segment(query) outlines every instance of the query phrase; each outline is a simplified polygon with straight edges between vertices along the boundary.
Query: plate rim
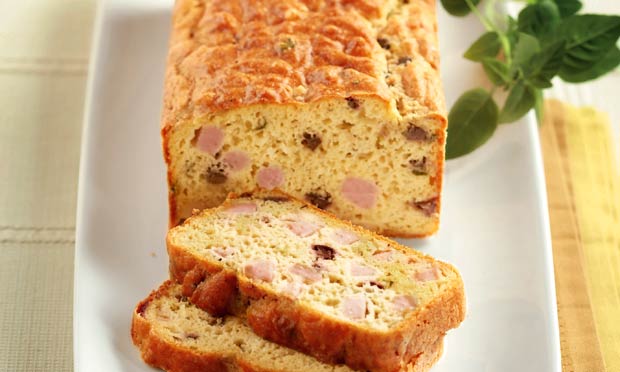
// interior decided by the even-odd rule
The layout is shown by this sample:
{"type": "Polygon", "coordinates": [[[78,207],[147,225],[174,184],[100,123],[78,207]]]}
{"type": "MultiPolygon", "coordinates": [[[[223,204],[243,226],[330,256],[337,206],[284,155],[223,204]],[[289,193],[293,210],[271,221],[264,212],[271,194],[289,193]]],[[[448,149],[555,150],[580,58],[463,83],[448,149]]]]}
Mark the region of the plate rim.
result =
{"type": "MultiPolygon", "coordinates": [[[[75,244],[74,249],[73,294],[72,326],[73,348],[73,367],[76,372],[82,371],[82,356],[80,352],[81,345],[79,319],[75,311],[80,308],[80,278],[83,247],[83,238],[88,190],[86,190],[87,178],[90,172],[88,166],[91,156],[90,152],[94,110],[93,100],[97,94],[96,90],[99,77],[99,66],[103,63],[102,54],[102,43],[104,38],[105,20],[110,16],[112,0],[100,0],[97,5],[91,40],[91,46],[89,54],[88,75],[86,83],[84,107],[82,122],[79,168],[77,194],[75,244]]],[[[545,247],[543,256],[546,271],[544,284],[548,293],[546,310],[550,312],[549,319],[551,323],[546,325],[549,335],[553,353],[553,367],[555,372],[561,372],[562,368],[558,314],[550,223],[542,151],[540,144],[540,138],[534,113],[530,111],[523,120],[527,123],[527,134],[530,144],[535,168],[531,171],[535,181],[539,217],[543,224],[541,228],[542,238],[541,244],[545,247]]],[[[127,6],[132,5],[127,1],[127,6]]]]}
{"type": "Polygon", "coordinates": [[[82,357],[80,351],[80,345],[79,318],[76,314],[76,310],[80,308],[80,302],[79,279],[81,270],[80,265],[82,261],[82,232],[86,206],[85,206],[87,175],[87,167],[90,157],[89,146],[92,123],[93,107],[98,67],[100,63],[104,19],[107,14],[108,0],[98,0],[91,39],[91,46],[89,54],[88,73],[85,92],[84,110],[82,120],[82,125],[80,151],[80,157],[78,173],[77,201],[76,210],[73,281],[72,337],[73,349],[73,371],[80,371],[82,357]]]}

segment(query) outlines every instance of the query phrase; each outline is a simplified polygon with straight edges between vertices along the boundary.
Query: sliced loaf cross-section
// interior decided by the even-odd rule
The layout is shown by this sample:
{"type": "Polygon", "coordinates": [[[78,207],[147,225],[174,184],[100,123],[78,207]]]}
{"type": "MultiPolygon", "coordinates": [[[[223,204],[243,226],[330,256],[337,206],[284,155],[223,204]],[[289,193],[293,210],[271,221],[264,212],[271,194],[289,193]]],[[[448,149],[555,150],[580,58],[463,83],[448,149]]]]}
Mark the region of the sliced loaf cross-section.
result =
{"type": "MultiPolygon", "coordinates": [[[[133,315],[131,334],[134,344],[138,347],[145,362],[154,367],[163,369],[169,372],[227,372],[234,371],[259,372],[354,372],[344,365],[332,365],[324,364],[309,356],[267,341],[255,335],[242,318],[230,316],[223,318],[216,318],[189,303],[183,295],[181,286],[168,281],[137,305],[133,315]]],[[[428,349],[413,360],[402,372],[427,372],[441,355],[444,338],[440,338],[428,349]]]]}
{"type": "Polygon", "coordinates": [[[464,296],[462,278],[452,266],[331,216],[301,201],[279,192],[256,192],[227,200],[222,206],[199,213],[168,232],[167,241],[172,279],[183,285],[183,295],[196,305],[216,316],[231,314],[247,317],[249,326],[261,337],[314,356],[326,363],[343,363],[355,369],[392,372],[403,368],[450,329],[456,327],[464,319],[464,296]]]}
{"type": "Polygon", "coordinates": [[[271,189],[276,187],[327,210],[339,217],[387,235],[402,236],[427,236],[438,229],[447,120],[439,69],[435,0],[362,0],[328,1],[275,0],[249,1],[178,0],[175,7],[166,75],[162,124],[163,151],[168,168],[170,223],[175,225],[191,215],[191,210],[219,206],[229,192],[241,193],[259,187],[271,189]]]}

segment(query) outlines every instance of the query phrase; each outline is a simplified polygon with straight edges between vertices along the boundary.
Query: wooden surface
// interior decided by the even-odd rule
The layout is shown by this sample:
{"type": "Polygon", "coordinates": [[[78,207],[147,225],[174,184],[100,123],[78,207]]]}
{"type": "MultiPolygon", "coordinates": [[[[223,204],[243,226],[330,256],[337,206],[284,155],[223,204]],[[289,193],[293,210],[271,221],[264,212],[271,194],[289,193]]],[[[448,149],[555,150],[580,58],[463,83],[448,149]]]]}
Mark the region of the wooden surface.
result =
{"type": "Polygon", "coordinates": [[[618,234],[620,230],[618,223],[618,185],[617,170],[614,166],[608,122],[605,116],[591,109],[585,108],[580,109],[552,100],[545,103],[545,119],[540,132],[546,174],[553,247],[563,366],[564,371],[619,371],[618,324],[620,320],[620,288],[616,279],[620,277],[618,234]]]}
{"type": "Polygon", "coordinates": [[[597,330],[607,370],[615,372],[620,371],[620,181],[618,163],[614,162],[613,154],[619,143],[613,143],[607,115],[592,108],[576,108],[565,105],[566,149],[566,158],[570,168],[570,181],[572,186],[578,225],[583,246],[583,259],[590,290],[597,330]]]}

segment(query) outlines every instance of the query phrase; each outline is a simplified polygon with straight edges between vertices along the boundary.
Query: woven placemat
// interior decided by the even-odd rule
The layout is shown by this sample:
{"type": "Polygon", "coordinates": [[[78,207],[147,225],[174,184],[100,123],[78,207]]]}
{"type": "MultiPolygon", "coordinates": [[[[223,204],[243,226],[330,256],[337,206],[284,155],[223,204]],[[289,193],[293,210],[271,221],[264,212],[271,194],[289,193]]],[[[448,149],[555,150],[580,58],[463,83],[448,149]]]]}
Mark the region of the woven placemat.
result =
{"type": "MultiPolygon", "coordinates": [[[[591,271],[595,269],[587,258],[590,252],[585,251],[591,248],[584,239],[580,218],[584,208],[583,203],[588,201],[577,198],[582,180],[576,177],[575,151],[569,140],[574,134],[575,128],[568,121],[579,121],[581,111],[555,100],[545,102],[545,120],[540,130],[545,169],[553,245],[554,260],[563,367],[564,371],[581,371],[588,372],[605,371],[604,345],[599,341],[599,329],[605,323],[600,323],[601,319],[596,319],[596,308],[598,304],[594,295],[594,288],[598,286],[598,278],[592,283],[591,271]]],[[[598,192],[595,187],[590,191],[598,192]]],[[[604,275],[610,273],[605,269],[604,275]]],[[[587,160],[582,158],[579,162],[587,160]]]]}
{"type": "Polygon", "coordinates": [[[570,168],[570,182],[572,186],[576,214],[583,247],[583,255],[591,296],[597,330],[607,370],[616,372],[620,370],[620,170],[614,158],[617,143],[613,143],[609,119],[607,115],[591,107],[575,107],[564,104],[566,137],[566,158],[570,168]]]}
{"type": "Polygon", "coordinates": [[[0,14],[0,372],[69,372],[73,370],[72,344],[73,263],[76,197],[81,127],[92,25],[96,4],[94,0],[47,0],[43,1],[10,1],[3,4],[0,14]]]}

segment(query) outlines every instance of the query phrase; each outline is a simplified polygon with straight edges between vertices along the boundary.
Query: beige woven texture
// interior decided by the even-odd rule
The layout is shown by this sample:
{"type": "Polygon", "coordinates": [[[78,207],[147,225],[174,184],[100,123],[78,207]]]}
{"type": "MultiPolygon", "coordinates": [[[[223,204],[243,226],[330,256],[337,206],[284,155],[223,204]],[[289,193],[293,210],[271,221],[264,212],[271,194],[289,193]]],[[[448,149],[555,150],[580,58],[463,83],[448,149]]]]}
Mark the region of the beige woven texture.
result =
{"type": "Polygon", "coordinates": [[[77,0],[7,1],[0,4],[0,371],[72,371],[72,302],[74,233],[79,147],[87,66],[95,1],[77,0]]]}

